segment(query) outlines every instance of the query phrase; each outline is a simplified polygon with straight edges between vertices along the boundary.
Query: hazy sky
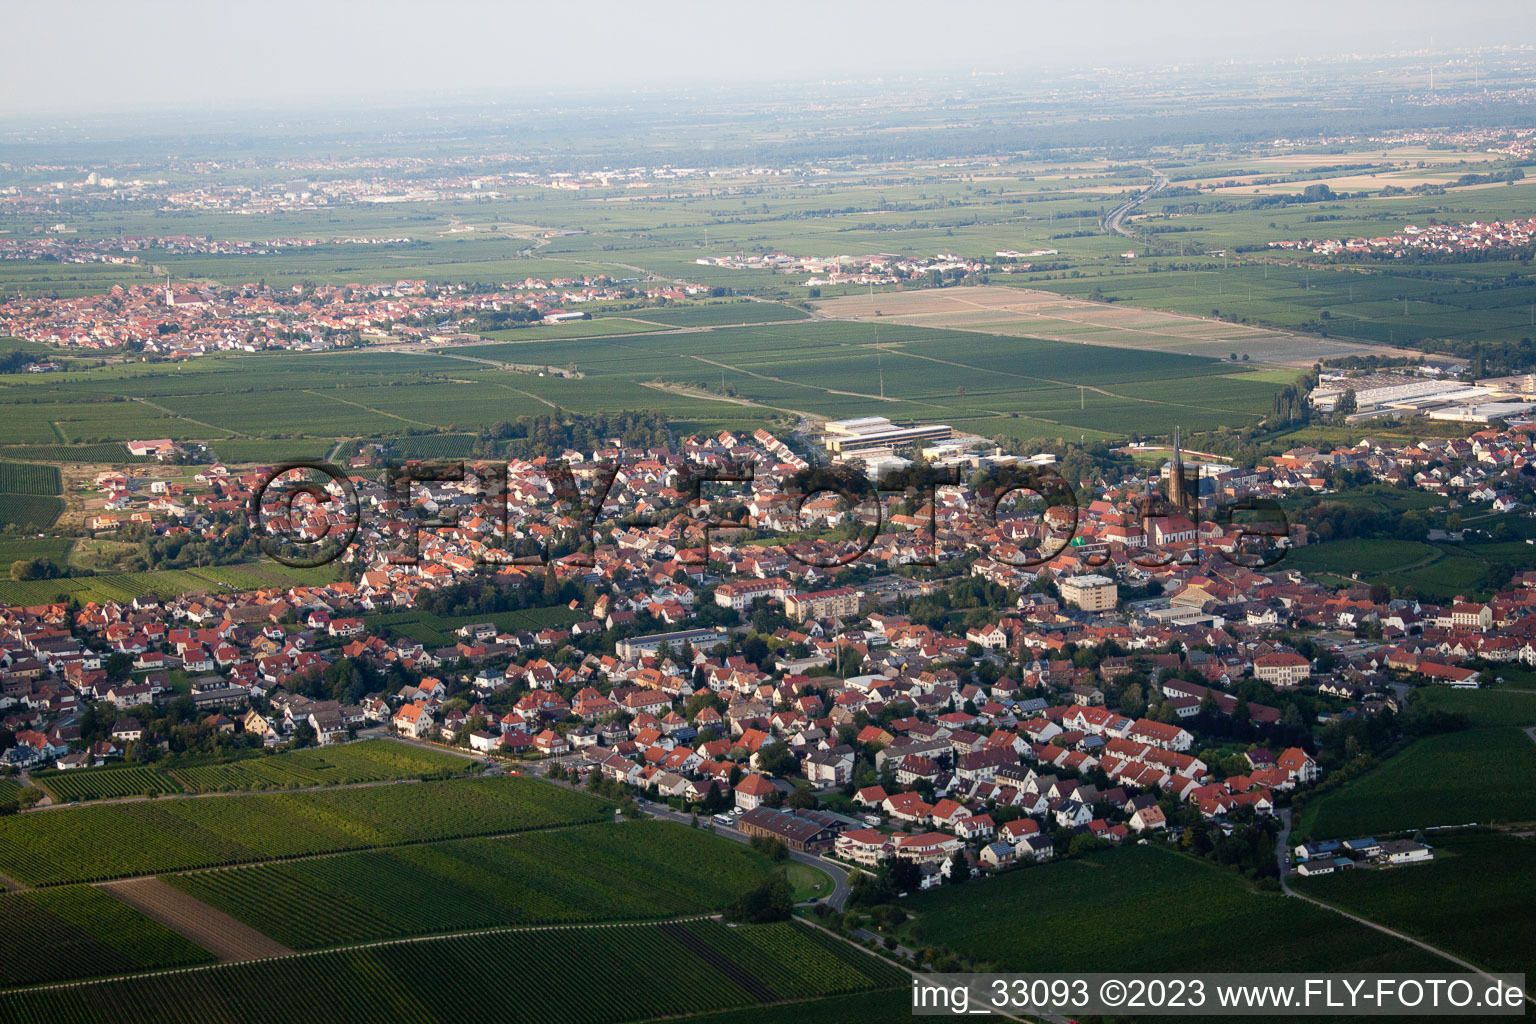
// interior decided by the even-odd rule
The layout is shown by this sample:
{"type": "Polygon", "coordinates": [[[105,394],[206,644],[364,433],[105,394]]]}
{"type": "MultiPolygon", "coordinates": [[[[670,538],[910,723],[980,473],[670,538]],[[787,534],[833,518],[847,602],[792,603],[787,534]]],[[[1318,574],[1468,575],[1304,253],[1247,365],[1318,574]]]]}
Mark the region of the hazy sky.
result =
{"type": "Polygon", "coordinates": [[[679,83],[865,77],[915,71],[1022,70],[1045,63],[1203,62],[1426,48],[1536,43],[1536,2],[1526,0],[1447,3],[1442,0],[1164,0],[1107,0],[994,3],[893,0],[877,3],[775,1],[525,3],[518,0],[260,0],[52,0],[3,0],[6,51],[0,62],[0,114],[293,103],[349,97],[543,92],[594,87],[655,87],[679,83]]]}

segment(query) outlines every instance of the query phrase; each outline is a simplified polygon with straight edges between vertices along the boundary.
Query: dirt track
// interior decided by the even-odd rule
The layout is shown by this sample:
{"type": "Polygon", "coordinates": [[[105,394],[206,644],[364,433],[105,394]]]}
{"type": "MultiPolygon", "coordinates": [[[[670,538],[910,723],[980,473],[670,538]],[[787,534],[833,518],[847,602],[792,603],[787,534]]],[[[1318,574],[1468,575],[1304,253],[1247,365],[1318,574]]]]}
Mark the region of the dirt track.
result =
{"type": "Polygon", "coordinates": [[[820,316],[836,319],[869,320],[878,317],[882,322],[1040,338],[1064,342],[1225,358],[1232,351],[1249,353],[1255,361],[1283,365],[1307,365],[1326,356],[1356,353],[1403,354],[1398,350],[1340,339],[1320,337],[1167,312],[1132,305],[1088,301],[1045,291],[992,285],[906,291],[869,296],[853,294],[814,303],[820,316]]]}
{"type": "Polygon", "coordinates": [[[185,936],[193,942],[217,956],[222,962],[233,962],[293,954],[291,950],[245,924],[156,878],[139,878],[120,882],[103,883],[99,886],[103,891],[185,936]]]}

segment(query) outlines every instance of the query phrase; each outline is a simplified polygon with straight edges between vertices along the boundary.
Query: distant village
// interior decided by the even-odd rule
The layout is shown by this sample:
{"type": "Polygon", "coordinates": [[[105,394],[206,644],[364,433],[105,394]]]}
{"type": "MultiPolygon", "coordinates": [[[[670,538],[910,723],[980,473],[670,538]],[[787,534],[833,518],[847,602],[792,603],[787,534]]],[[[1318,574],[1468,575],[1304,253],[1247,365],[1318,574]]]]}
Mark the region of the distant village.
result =
{"type": "Polygon", "coordinates": [[[462,329],[481,317],[514,316],[505,326],[586,318],[588,314],[563,308],[587,303],[642,299],[653,301],[680,300],[707,293],[709,288],[685,283],[618,282],[602,276],[510,281],[489,292],[461,284],[429,284],[422,280],[400,280],[391,285],[296,286],[280,290],[253,283],[232,289],[200,284],[168,284],[162,287],[116,285],[106,294],[71,299],[15,298],[0,304],[0,332],[34,342],[88,351],[115,351],[127,347],[165,359],[182,359],[218,351],[254,352],[269,349],[317,351],[350,345],[451,342],[478,339],[462,329]]]}
{"type": "Polygon", "coordinates": [[[71,264],[101,263],[115,265],[134,265],[159,256],[180,255],[266,255],[290,249],[324,246],[408,245],[410,238],[357,236],[328,238],[278,238],[258,242],[187,235],[167,236],[122,236],[84,239],[66,237],[67,225],[55,225],[50,234],[25,238],[0,238],[0,260],[50,260],[71,264]]]}
{"type": "MultiPolygon", "coordinates": [[[[768,253],[696,258],[694,262],[699,265],[740,270],[766,270],[779,273],[811,275],[802,284],[810,287],[845,284],[874,285],[897,284],[935,274],[952,278],[982,273],[989,269],[985,262],[948,253],[928,257],[876,254],[857,256],[813,257],[792,256],[781,253],[768,253]]],[[[999,252],[998,256],[1012,263],[1019,254],[999,252]]],[[[1030,264],[1025,263],[1016,269],[1028,269],[1030,264]]]]}
{"type": "Polygon", "coordinates": [[[1399,259],[1414,256],[1452,256],[1465,258],[1469,254],[1495,253],[1506,250],[1536,247],[1536,218],[1503,221],[1455,223],[1432,223],[1424,229],[1408,223],[1399,233],[1371,238],[1340,238],[1269,241],[1268,248],[1308,252],[1319,255],[1368,255],[1399,259]]]}

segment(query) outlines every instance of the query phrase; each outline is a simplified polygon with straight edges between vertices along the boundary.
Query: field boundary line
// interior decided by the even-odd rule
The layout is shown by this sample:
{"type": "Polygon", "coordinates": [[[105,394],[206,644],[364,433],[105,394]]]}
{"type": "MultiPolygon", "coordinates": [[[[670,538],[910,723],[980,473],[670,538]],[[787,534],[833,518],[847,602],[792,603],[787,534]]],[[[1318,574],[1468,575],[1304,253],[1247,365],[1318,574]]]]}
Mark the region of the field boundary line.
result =
{"type": "Polygon", "coordinates": [[[505,934],[567,930],[587,930],[650,927],[703,920],[721,920],[720,913],[705,913],[678,917],[641,920],[537,925],[512,925],[392,938],[310,950],[299,950],[244,960],[195,965],[32,986],[19,986],[0,991],[0,1000],[10,995],[83,988],[126,980],[135,980],[152,977],[201,973],[252,963],[313,957],[357,950],[505,934]]]}
{"type": "Polygon", "coordinates": [[[311,389],[306,388],[299,391],[304,394],[327,399],[371,413],[398,420],[404,423],[435,429],[440,429],[441,425],[413,419],[384,411],[311,389]]]}

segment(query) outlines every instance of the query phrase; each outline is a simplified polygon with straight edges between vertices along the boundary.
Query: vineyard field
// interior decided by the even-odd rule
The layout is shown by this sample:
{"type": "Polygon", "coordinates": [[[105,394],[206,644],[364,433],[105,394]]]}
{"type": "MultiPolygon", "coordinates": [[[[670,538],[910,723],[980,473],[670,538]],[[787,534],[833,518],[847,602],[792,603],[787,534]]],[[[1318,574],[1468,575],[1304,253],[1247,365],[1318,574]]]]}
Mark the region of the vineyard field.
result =
{"type": "Polygon", "coordinates": [[[504,631],[522,630],[536,632],[546,628],[559,628],[573,624],[582,617],[563,605],[475,615],[445,617],[418,610],[381,613],[365,616],[364,621],[371,632],[386,628],[396,634],[408,636],[430,646],[449,646],[459,639],[454,631],[462,625],[489,621],[504,631]]]}
{"type": "Polygon", "coordinates": [[[61,475],[57,466],[0,461],[0,493],[53,496],[62,493],[61,475]]]}
{"type": "Polygon", "coordinates": [[[236,760],[220,764],[175,769],[173,773],[188,791],[205,793],[244,790],[285,789],[413,778],[427,778],[463,772],[473,764],[468,759],[441,751],[415,747],[385,739],[381,739],[236,760]]]}
{"type": "Polygon", "coordinates": [[[912,997],[907,986],[879,991],[827,997],[766,1006],[713,1012],[688,1017],[690,1024],[829,1024],[887,1024],[910,1017],[912,1013],[912,997]]]}
{"type": "Polygon", "coordinates": [[[719,910],[761,881],[769,869],[768,861],[747,847],[668,822],[640,821],[604,824],[493,839],[473,839],[242,868],[166,876],[164,880],[294,949],[309,949],[417,934],[499,926],[649,919],[719,910]],[[411,889],[408,901],[380,900],[379,894],[411,889]]]}
{"type": "Polygon", "coordinates": [[[53,524],[63,512],[65,503],[58,497],[31,494],[0,493],[0,526],[13,525],[29,531],[45,529],[53,524]]]}
{"type": "Polygon", "coordinates": [[[6,457],[60,463],[70,462],[115,464],[143,462],[149,461],[149,456],[130,456],[125,445],[119,443],[98,443],[81,445],[45,444],[0,446],[0,457],[6,457]]]}
{"type": "Polygon", "coordinates": [[[904,931],[907,946],[940,945],[1007,970],[1058,971],[1109,971],[1131,961],[1146,971],[1174,970],[1193,961],[1220,961],[1227,970],[1433,971],[1441,962],[1433,955],[1304,902],[1249,888],[1244,880],[1213,865],[1165,849],[1133,846],[1009,873],[983,885],[949,886],[914,895],[905,905],[918,919],[904,931]],[[1245,945],[1234,937],[1259,933],[1269,937],[1261,946],[1245,945]],[[1028,912],[1031,927],[1018,928],[1019,915],[1028,912]]]}
{"type": "Polygon", "coordinates": [[[173,794],[183,792],[182,787],[165,770],[150,766],[109,766],[98,768],[36,771],[31,774],[33,782],[51,796],[56,803],[64,803],[155,794],[173,794]]]}
{"type": "Polygon", "coordinates": [[[34,812],[0,819],[0,873],[33,885],[59,884],[419,842],[506,833],[600,820],[610,812],[606,801],[519,777],[415,783],[294,794],[237,796],[133,802],[34,812]]]}
{"type": "MultiPolygon", "coordinates": [[[[22,582],[0,580],[0,604],[37,605],[73,598],[83,603],[90,601],[113,601],[125,603],[147,592],[167,599],[188,592],[218,592],[229,587],[244,589],[316,584],[336,581],[344,570],[334,565],[308,569],[286,567],[274,562],[260,562],[189,569],[116,573],[22,582]]],[[[0,507],[7,496],[0,494],[0,507]]],[[[55,502],[60,499],[35,499],[55,502]]]]}
{"type": "Polygon", "coordinates": [[[897,968],[793,922],[730,928],[709,919],[682,923],[466,935],[272,959],[63,988],[0,994],[0,1019],[37,1024],[81,1024],[109,1019],[122,1024],[246,1024],[250,1007],[259,1006],[264,1024],[305,1024],[317,1020],[345,1024],[374,1024],[381,1019],[454,1022],[484,1018],[484,1006],[497,1006],[496,1018],[516,1024],[612,1024],[736,1008],[753,1008],[787,999],[892,989],[906,980],[897,968]]]}
{"type": "Polygon", "coordinates": [[[464,458],[470,456],[477,435],[469,434],[408,435],[390,441],[390,454],[395,459],[441,459],[464,458]]]}
{"type": "Polygon", "coordinates": [[[33,779],[60,803],[152,794],[202,793],[303,788],[411,778],[429,778],[464,772],[473,762],[455,755],[381,739],[321,748],[243,757],[218,763],[166,769],[154,766],[118,766],[33,773],[33,779]]]}
{"type": "Polygon", "coordinates": [[[809,315],[802,310],[778,303],[768,302],[737,301],[629,311],[627,315],[637,320],[661,324],[672,327],[693,327],[733,325],[809,319],[809,315]]]}
{"type": "Polygon", "coordinates": [[[0,985],[24,985],[210,962],[212,956],[177,933],[145,916],[97,888],[81,885],[0,895],[0,985]]]}

